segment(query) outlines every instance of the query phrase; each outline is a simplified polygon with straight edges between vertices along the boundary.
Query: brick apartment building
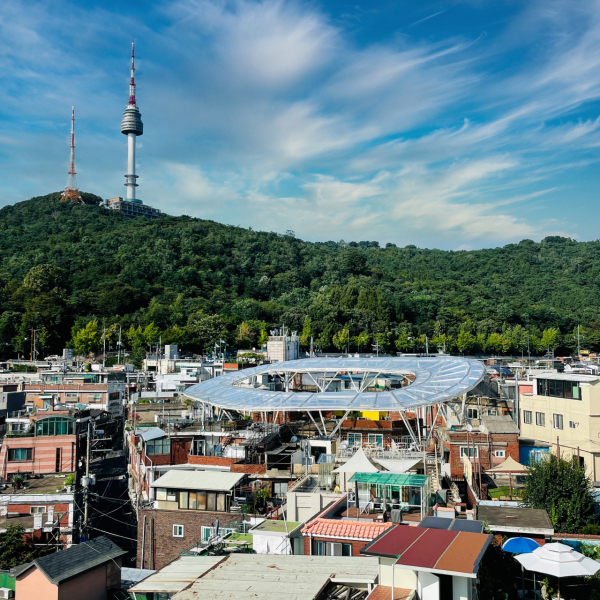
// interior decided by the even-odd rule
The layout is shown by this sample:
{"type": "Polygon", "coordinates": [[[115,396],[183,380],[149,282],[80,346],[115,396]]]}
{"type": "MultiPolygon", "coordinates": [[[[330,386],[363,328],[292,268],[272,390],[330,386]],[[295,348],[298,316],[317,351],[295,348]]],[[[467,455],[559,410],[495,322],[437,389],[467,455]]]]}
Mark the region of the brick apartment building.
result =
{"type": "Polygon", "coordinates": [[[470,457],[472,464],[480,466],[483,472],[500,464],[509,457],[519,462],[519,430],[510,416],[506,415],[481,416],[481,425],[470,432],[464,427],[452,429],[440,428],[438,430],[440,440],[444,448],[444,457],[446,462],[450,463],[451,477],[461,477],[463,473],[463,457],[470,457]]]}
{"type": "Polygon", "coordinates": [[[220,531],[226,532],[230,523],[242,521],[241,512],[230,512],[234,495],[246,479],[246,474],[238,473],[171,470],[152,484],[158,498],[153,503],[153,508],[139,508],[138,513],[138,541],[137,564],[138,568],[159,569],[175,559],[178,554],[194,545],[207,541],[214,529],[215,522],[218,518],[220,531]]]}

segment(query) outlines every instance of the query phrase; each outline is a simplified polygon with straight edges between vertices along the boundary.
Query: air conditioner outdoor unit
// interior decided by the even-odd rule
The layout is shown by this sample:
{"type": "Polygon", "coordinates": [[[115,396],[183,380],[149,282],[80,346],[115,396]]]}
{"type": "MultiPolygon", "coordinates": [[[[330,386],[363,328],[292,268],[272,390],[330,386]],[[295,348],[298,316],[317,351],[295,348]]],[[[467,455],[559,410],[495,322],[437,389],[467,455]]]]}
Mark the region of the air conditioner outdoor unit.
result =
{"type": "Polygon", "coordinates": [[[15,594],[13,590],[9,588],[0,588],[0,598],[4,599],[8,599],[13,598],[15,594]]]}

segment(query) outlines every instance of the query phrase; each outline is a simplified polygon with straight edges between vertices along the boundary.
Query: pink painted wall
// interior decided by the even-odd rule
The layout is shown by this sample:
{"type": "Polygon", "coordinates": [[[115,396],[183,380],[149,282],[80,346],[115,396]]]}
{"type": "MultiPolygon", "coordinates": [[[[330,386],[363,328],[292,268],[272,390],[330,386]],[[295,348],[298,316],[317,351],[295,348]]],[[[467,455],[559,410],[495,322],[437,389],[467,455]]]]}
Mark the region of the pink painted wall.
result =
{"type": "Polygon", "coordinates": [[[58,472],[71,472],[75,470],[76,464],[76,435],[63,435],[61,436],[48,436],[13,438],[4,438],[0,453],[0,474],[3,478],[12,473],[23,472],[32,472],[37,474],[56,473],[56,448],[61,447],[60,463],[58,472]],[[33,461],[8,461],[8,452],[9,448],[33,448],[33,461]]]}
{"type": "Polygon", "coordinates": [[[15,597],[21,600],[58,600],[58,586],[53,584],[35,566],[16,579],[15,592],[15,597]]]}
{"type": "MultiPolygon", "coordinates": [[[[16,583],[15,597],[20,600],[107,600],[107,565],[104,564],[80,576],[57,585],[52,584],[38,568],[33,568],[17,578],[16,583]]],[[[117,559],[119,566],[121,561],[117,559]]]]}

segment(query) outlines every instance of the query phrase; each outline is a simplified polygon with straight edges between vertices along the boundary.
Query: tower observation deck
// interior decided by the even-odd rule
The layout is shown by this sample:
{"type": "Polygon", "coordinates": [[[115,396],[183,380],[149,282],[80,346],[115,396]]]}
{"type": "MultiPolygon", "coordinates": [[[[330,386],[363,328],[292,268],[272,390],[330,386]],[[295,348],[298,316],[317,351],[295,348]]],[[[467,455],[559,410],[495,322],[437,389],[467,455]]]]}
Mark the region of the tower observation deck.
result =
{"type": "Polygon", "coordinates": [[[135,68],[134,64],[135,50],[134,41],[132,43],[131,66],[131,71],[129,91],[129,100],[123,115],[121,126],[121,133],[128,136],[128,165],[125,185],[127,189],[126,196],[126,200],[136,202],[136,191],[138,175],[136,173],[135,155],[136,151],[136,137],[143,135],[143,125],[140,112],[136,100],[135,68]]]}

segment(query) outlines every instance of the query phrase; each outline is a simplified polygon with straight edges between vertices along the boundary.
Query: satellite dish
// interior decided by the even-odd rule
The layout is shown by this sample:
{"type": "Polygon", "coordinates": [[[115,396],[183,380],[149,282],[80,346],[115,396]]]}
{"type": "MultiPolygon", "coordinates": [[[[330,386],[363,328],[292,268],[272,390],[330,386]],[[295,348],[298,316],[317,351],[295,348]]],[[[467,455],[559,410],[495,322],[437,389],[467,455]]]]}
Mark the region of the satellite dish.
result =
{"type": "Polygon", "coordinates": [[[480,424],[478,430],[479,428],[479,431],[483,433],[485,429],[485,426],[482,424],[480,424]]]}
{"type": "Polygon", "coordinates": [[[290,440],[291,443],[296,443],[298,440],[297,436],[292,436],[290,440]]]}
{"type": "Polygon", "coordinates": [[[466,427],[467,431],[469,432],[473,431],[471,430],[473,429],[471,424],[467,424],[466,427]]]}

